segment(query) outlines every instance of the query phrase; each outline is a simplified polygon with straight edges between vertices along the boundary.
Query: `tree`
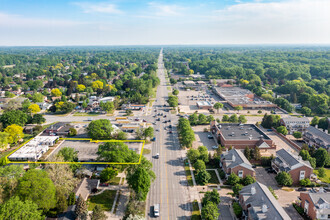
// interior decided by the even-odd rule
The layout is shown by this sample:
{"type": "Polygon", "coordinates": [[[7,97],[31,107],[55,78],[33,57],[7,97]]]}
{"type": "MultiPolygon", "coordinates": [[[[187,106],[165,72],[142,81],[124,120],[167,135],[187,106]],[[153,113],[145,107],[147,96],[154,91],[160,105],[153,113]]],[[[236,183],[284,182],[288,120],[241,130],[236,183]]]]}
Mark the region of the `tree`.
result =
{"type": "Polygon", "coordinates": [[[100,120],[95,120],[91,122],[88,126],[86,130],[87,130],[88,136],[92,138],[92,139],[96,139],[100,140],[109,139],[111,138],[111,135],[114,129],[112,126],[112,125],[109,120],[105,119],[98,119],[100,120]]]}
{"type": "MultiPolygon", "coordinates": [[[[61,191],[60,192],[64,195],[61,195],[57,194],[57,196],[61,198],[62,197],[66,198],[74,188],[79,180],[75,178],[71,168],[71,165],[67,164],[55,163],[47,163],[45,166],[45,170],[48,174],[49,177],[52,181],[53,182],[57,192],[61,191]]],[[[57,162],[65,162],[64,158],[62,154],[58,154],[50,161],[57,162]]],[[[75,160],[66,160],[69,162],[73,162],[75,160]]],[[[73,149],[71,148],[66,148],[69,149],[73,149]]]]}
{"type": "Polygon", "coordinates": [[[275,100],[275,104],[276,104],[280,107],[287,111],[288,112],[292,112],[293,110],[293,106],[288,102],[289,101],[281,97],[276,99],[275,100]]]}
{"type": "Polygon", "coordinates": [[[42,211],[38,209],[38,206],[30,200],[25,201],[21,201],[16,195],[15,197],[11,197],[8,201],[1,205],[0,206],[0,219],[11,219],[16,220],[23,219],[27,219],[42,220],[46,218],[42,215],[42,211]]]}
{"type": "Polygon", "coordinates": [[[233,108],[239,112],[241,110],[243,110],[243,107],[239,105],[237,106],[236,106],[233,108]]]}
{"type": "Polygon", "coordinates": [[[217,113],[219,113],[219,109],[222,109],[223,108],[223,104],[219,102],[218,102],[214,104],[213,108],[217,110],[217,113]]]}
{"type": "Polygon", "coordinates": [[[138,155],[133,151],[129,149],[127,145],[121,142],[107,142],[99,146],[97,154],[99,155],[99,159],[102,160],[109,162],[125,163],[130,162],[138,161],[138,155]]]}
{"type": "Polygon", "coordinates": [[[69,134],[68,134],[70,137],[78,135],[77,134],[77,130],[74,128],[69,128],[69,134]]]}
{"type": "Polygon", "coordinates": [[[205,115],[203,114],[199,114],[198,119],[198,124],[207,124],[207,119],[205,115]]]}
{"type": "Polygon", "coordinates": [[[302,133],[297,131],[293,133],[293,136],[297,139],[298,139],[302,137],[302,133]]]}
{"type": "Polygon", "coordinates": [[[76,202],[75,213],[76,217],[79,219],[86,219],[88,210],[87,209],[87,205],[85,201],[84,200],[80,194],[76,202]]]}
{"type": "Polygon", "coordinates": [[[11,135],[5,132],[0,132],[0,149],[4,149],[8,146],[9,140],[9,136],[11,135]]]}
{"type": "Polygon", "coordinates": [[[246,177],[242,179],[242,184],[245,186],[249,185],[257,181],[250,175],[247,175],[246,177]]]}
{"type": "Polygon", "coordinates": [[[311,185],[311,180],[308,178],[306,178],[299,181],[299,182],[301,186],[306,186],[306,187],[311,185]]]}
{"type": "Polygon", "coordinates": [[[132,174],[131,174],[127,177],[127,181],[129,185],[135,192],[137,196],[137,199],[141,201],[145,201],[151,185],[151,179],[149,174],[147,170],[146,170],[141,167],[140,167],[132,174]]]}
{"type": "Polygon", "coordinates": [[[56,190],[56,199],[57,203],[56,204],[56,208],[59,213],[62,213],[67,210],[68,206],[66,196],[63,191],[59,190],[56,190]]]}
{"type": "Polygon", "coordinates": [[[242,123],[246,123],[247,121],[247,120],[244,115],[240,115],[238,119],[239,122],[242,123]]]}
{"type": "Polygon", "coordinates": [[[0,117],[0,122],[2,122],[3,126],[3,127],[7,127],[9,125],[15,124],[20,126],[24,126],[27,123],[28,119],[28,115],[25,113],[19,110],[11,110],[9,111],[5,111],[0,117]]]}
{"type": "Polygon", "coordinates": [[[170,95],[167,101],[171,108],[172,107],[177,107],[178,105],[178,97],[176,96],[170,95]]]}
{"type": "Polygon", "coordinates": [[[302,107],[301,109],[301,113],[307,116],[310,116],[312,112],[310,108],[306,107],[302,107]]]}
{"type": "Polygon", "coordinates": [[[326,175],[325,169],[322,167],[318,169],[318,175],[320,178],[324,178],[326,175]]]}
{"type": "Polygon", "coordinates": [[[41,111],[39,105],[35,104],[33,104],[28,107],[28,111],[34,114],[40,112],[41,111]]]}
{"type": "Polygon", "coordinates": [[[310,155],[308,151],[303,149],[303,151],[302,149],[299,153],[299,156],[301,156],[303,160],[308,160],[310,157],[310,155]]]}
{"type": "Polygon", "coordinates": [[[68,205],[70,206],[75,204],[76,202],[76,197],[74,192],[72,192],[69,194],[68,201],[68,205]]]}
{"type": "Polygon", "coordinates": [[[199,159],[205,162],[205,163],[209,162],[208,151],[207,147],[205,146],[200,146],[199,145],[198,150],[200,154],[200,155],[199,159]]]}
{"type": "Polygon", "coordinates": [[[17,190],[17,194],[23,201],[30,200],[37,204],[40,209],[47,211],[52,208],[56,207],[56,203],[55,192],[56,192],[55,185],[49,177],[47,172],[42,170],[34,169],[27,171],[21,179],[19,179],[17,190]]]}
{"type": "Polygon", "coordinates": [[[175,89],[174,89],[172,93],[173,95],[177,96],[179,94],[179,90],[175,89]]]}
{"type": "Polygon", "coordinates": [[[242,208],[239,204],[238,202],[234,202],[233,205],[233,210],[236,216],[236,217],[240,218],[242,215],[242,208]]]}
{"type": "Polygon", "coordinates": [[[202,201],[202,206],[204,206],[208,203],[206,202],[211,202],[217,205],[220,203],[220,196],[216,189],[211,190],[213,191],[209,191],[205,193],[203,198],[202,201]]]}
{"type": "Polygon", "coordinates": [[[147,137],[152,138],[154,135],[154,131],[153,127],[149,126],[148,128],[144,129],[143,135],[146,141],[147,137]]]}
{"type": "Polygon", "coordinates": [[[228,122],[229,120],[229,116],[227,115],[223,115],[222,120],[222,122],[228,122]]]}
{"type": "Polygon", "coordinates": [[[190,118],[188,118],[191,125],[197,125],[198,123],[198,116],[196,112],[194,113],[193,114],[188,117],[190,118]]]}
{"type": "Polygon", "coordinates": [[[104,84],[103,83],[102,81],[97,80],[98,81],[94,81],[92,84],[92,87],[94,91],[95,91],[99,89],[103,89],[104,84]]]}
{"type": "Polygon", "coordinates": [[[100,108],[104,111],[108,112],[106,113],[111,113],[115,110],[114,103],[112,102],[104,102],[106,103],[101,102],[100,104],[100,108]]]}
{"type": "Polygon", "coordinates": [[[317,149],[315,153],[316,162],[316,166],[319,167],[323,167],[329,164],[330,162],[330,158],[329,154],[326,149],[320,147],[320,148],[317,149]]]}
{"type": "Polygon", "coordinates": [[[243,185],[241,184],[236,183],[232,188],[233,192],[235,196],[239,195],[239,191],[241,191],[243,187],[243,185]]]}
{"type": "Polygon", "coordinates": [[[237,123],[238,122],[238,118],[236,114],[234,114],[229,117],[229,122],[233,123],[237,123]]]}
{"type": "Polygon", "coordinates": [[[96,205],[93,209],[92,211],[93,211],[91,215],[90,213],[90,219],[93,220],[106,220],[107,218],[107,217],[102,209],[100,205],[96,205]]]}
{"type": "Polygon", "coordinates": [[[205,206],[204,205],[201,211],[202,219],[207,220],[214,220],[218,219],[219,214],[218,211],[217,205],[209,201],[205,206]]]}
{"type": "Polygon", "coordinates": [[[46,122],[46,119],[42,116],[44,115],[38,114],[34,114],[30,121],[29,122],[29,123],[34,124],[42,124],[46,122]]]}
{"type": "Polygon", "coordinates": [[[82,84],[78,84],[76,88],[78,92],[83,92],[86,88],[86,86],[82,84]]]}
{"type": "Polygon", "coordinates": [[[128,138],[128,137],[127,133],[123,132],[124,131],[120,131],[115,134],[115,139],[118,140],[127,140],[128,138]]]}
{"type": "Polygon", "coordinates": [[[198,160],[193,164],[195,165],[193,165],[197,173],[203,170],[206,170],[206,166],[204,161],[202,160],[198,160]]]}
{"type": "Polygon", "coordinates": [[[208,182],[211,178],[210,172],[209,174],[206,170],[201,170],[201,171],[197,173],[196,178],[197,183],[201,185],[204,185],[208,183],[208,182]]]}
{"type": "Polygon", "coordinates": [[[144,216],[135,214],[136,215],[131,214],[125,219],[128,220],[145,220],[144,216]]]}
{"type": "Polygon", "coordinates": [[[258,146],[255,146],[253,153],[253,158],[256,160],[260,160],[261,159],[261,155],[260,150],[258,146]]]}
{"type": "Polygon", "coordinates": [[[275,178],[278,184],[282,186],[291,186],[293,182],[293,181],[290,174],[282,171],[283,172],[281,172],[278,174],[277,175],[275,178]]]}
{"type": "Polygon", "coordinates": [[[15,124],[11,124],[13,125],[10,125],[4,129],[4,133],[5,132],[9,134],[8,141],[10,143],[15,143],[15,144],[21,139],[24,137],[23,128],[20,126],[15,124]]]}
{"type": "MultiPolygon", "coordinates": [[[[12,197],[15,194],[18,182],[18,180],[24,173],[25,172],[22,165],[20,166],[16,165],[12,165],[10,166],[0,167],[0,204],[12,197]]],[[[7,164],[0,164],[2,166],[7,164]]],[[[3,159],[7,159],[4,156],[3,159]]]]}
{"type": "Polygon", "coordinates": [[[64,160],[64,161],[71,162],[77,162],[78,160],[78,153],[74,148],[68,147],[63,147],[58,153],[58,155],[62,156],[64,160]]]}
{"type": "Polygon", "coordinates": [[[102,182],[106,182],[115,177],[118,175],[118,171],[115,169],[111,167],[109,167],[105,168],[105,169],[101,171],[100,178],[102,182]]]}
{"type": "Polygon", "coordinates": [[[193,163],[195,163],[198,159],[199,157],[200,159],[200,152],[196,149],[189,149],[187,153],[187,156],[189,160],[193,163]]]}
{"type": "Polygon", "coordinates": [[[44,95],[43,95],[40,93],[34,93],[32,97],[32,102],[36,103],[41,102],[45,101],[44,100],[44,95]]]}
{"type": "Polygon", "coordinates": [[[311,122],[312,127],[313,126],[318,125],[319,121],[319,117],[318,116],[314,116],[311,122]]]}
{"type": "Polygon", "coordinates": [[[51,90],[51,95],[55,97],[61,97],[62,96],[62,92],[58,89],[56,88],[51,90]]]}
{"type": "Polygon", "coordinates": [[[244,150],[244,154],[247,159],[250,160],[251,160],[251,155],[250,148],[247,146],[244,150]]]}
{"type": "Polygon", "coordinates": [[[278,126],[280,127],[276,127],[278,128],[276,129],[278,133],[280,133],[284,135],[287,135],[288,133],[288,132],[285,126],[278,126]]]}
{"type": "Polygon", "coordinates": [[[240,179],[235,173],[231,173],[228,178],[227,181],[228,184],[233,186],[234,185],[238,183],[239,183],[240,179]]]}

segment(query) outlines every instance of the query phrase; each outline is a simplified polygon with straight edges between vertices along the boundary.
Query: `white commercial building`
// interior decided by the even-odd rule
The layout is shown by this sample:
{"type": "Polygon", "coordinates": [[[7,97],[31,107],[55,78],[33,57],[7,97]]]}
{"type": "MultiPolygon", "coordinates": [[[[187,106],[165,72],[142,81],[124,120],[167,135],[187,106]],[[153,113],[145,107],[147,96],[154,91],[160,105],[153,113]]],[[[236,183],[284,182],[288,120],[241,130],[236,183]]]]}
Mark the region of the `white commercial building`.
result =
{"type": "Polygon", "coordinates": [[[41,158],[42,155],[48,151],[49,147],[49,146],[53,146],[59,138],[58,136],[37,136],[31,140],[12,154],[8,157],[11,160],[22,161],[20,160],[26,161],[24,160],[32,161],[36,161],[41,158]]]}

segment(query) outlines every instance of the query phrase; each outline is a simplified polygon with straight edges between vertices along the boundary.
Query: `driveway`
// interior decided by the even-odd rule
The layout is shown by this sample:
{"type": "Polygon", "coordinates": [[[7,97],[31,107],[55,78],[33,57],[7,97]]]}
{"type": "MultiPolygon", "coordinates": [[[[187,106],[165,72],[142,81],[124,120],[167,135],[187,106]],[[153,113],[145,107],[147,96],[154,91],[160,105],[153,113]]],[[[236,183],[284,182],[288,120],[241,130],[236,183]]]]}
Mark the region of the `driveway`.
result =
{"type": "Polygon", "coordinates": [[[261,167],[257,167],[256,169],[255,167],[256,175],[256,180],[261,183],[267,186],[271,186],[274,190],[279,188],[275,179],[275,174],[271,174],[266,172],[265,168],[261,167]]]}
{"type": "Polygon", "coordinates": [[[224,188],[223,188],[219,191],[220,197],[220,201],[221,201],[219,205],[219,210],[220,214],[218,219],[221,220],[229,220],[234,219],[230,211],[230,204],[232,200],[232,199],[231,195],[227,195],[227,193],[232,192],[232,190],[224,188]]]}

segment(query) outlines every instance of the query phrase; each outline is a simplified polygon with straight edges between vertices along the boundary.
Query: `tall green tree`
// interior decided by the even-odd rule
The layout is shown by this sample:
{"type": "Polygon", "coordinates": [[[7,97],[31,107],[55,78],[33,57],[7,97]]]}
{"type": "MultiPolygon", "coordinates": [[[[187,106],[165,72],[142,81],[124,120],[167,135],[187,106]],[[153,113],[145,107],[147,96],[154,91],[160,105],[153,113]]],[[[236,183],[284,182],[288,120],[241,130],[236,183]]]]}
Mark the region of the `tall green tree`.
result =
{"type": "Polygon", "coordinates": [[[90,219],[93,220],[106,220],[107,218],[107,217],[102,209],[100,205],[97,205],[93,208],[92,213],[91,215],[90,213],[90,219]]]}
{"type": "Polygon", "coordinates": [[[217,190],[215,189],[211,190],[213,191],[209,191],[205,193],[203,198],[202,201],[202,206],[205,206],[209,201],[217,205],[220,203],[220,196],[217,190]]]}
{"type": "Polygon", "coordinates": [[[285,172],[280,172],[275,178],[278,184],[282,186],[291,186],[293,182],[293,181],[290,174],[285,172]]]}
{"type": "Polygon", "coordinates": [[[223,109],[223,104],[219,102],[218,102],[214,104],[213,108],[217,110],[217,113],[219,113],[219,111],[222,107],[223,109]]]}
{"type": "Polygon", "coordinates": [[[205,206],[204,205],[201,211],[202,218],[205,220],[217,220],[219,215],[217,205],[209,201],[210,202],[207,202],[205,206]]]}
{"type": "Polygon", "coordinates": [[[90,123],[86,129],[89,137],[90,137],[93,139],[103,140],[106,139],[110,139],[114,129],[112,126],[112,125],[109,120],[105,119],[98,119],[100,120],[95,120],[90,123]]]}
{"type": "Polygon", "coordinates": [[[88,214],[87,206],[86,202],[84,200],[80,194],[76,202],[75,213],[76,217],[79,219],[87,219],[87,212],[88,214]]]}

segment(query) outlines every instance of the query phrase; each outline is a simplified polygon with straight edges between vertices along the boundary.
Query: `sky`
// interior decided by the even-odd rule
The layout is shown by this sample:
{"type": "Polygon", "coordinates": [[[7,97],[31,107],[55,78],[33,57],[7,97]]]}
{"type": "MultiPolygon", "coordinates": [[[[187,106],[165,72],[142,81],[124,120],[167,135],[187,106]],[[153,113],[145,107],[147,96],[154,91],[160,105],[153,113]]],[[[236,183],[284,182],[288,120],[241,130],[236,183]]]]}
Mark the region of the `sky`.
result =
{"type": "Polygon", "coordinates": [[[79,45],[162,45],[225,44],[330,44],[330,0],[170,0],[166,1],[128,0],[5,0],[0,0],[0,46],[56,46],[79,45]]]}

